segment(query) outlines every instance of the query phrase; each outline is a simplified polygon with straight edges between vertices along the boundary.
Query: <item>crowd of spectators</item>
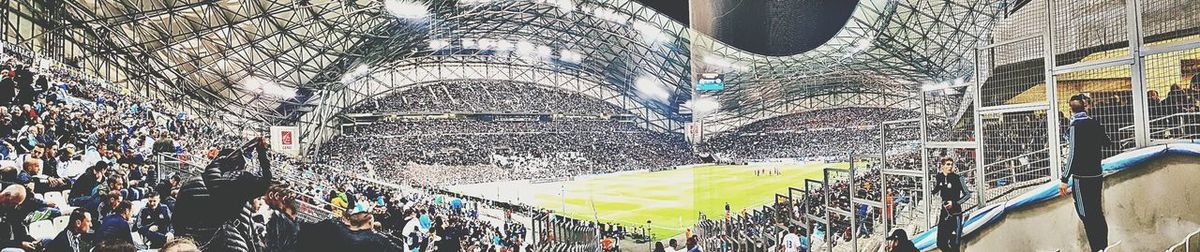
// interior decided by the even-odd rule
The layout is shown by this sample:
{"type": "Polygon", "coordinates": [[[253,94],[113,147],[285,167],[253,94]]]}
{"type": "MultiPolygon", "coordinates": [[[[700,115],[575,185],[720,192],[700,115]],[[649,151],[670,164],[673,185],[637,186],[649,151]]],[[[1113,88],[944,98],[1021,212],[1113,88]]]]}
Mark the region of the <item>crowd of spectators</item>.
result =
{"type": "Polygon", "coordinates": [[[598,100],[579,93],[521,83],[497,81],[448,81],[413,87],[380,98],[368,100],[351,110],[355,113],[387,113],[391,112],[406,113],[500,113],[579,114],[590,115],[603,114],[607,115],[626,114],[625,110],[615,105],[598,100]]]}
{"type": "Polygon", "coordinates": [[[18,248],[28,251],[86,251],[92,248],[102,251],[129,251],[140,248],[161,248],[167,251],[197,251],[193,241],[174,238],[173,221],[179,178],[156,172],[151,159],[156,156],[186,157],[192,152],[206,148],[193,145],[196,139],[206,139],[205,143],[221,143],[232,139],[218,130],[191,120],[186,114],[161,107],[154,101],[112,91],[101,82],[55,67],[35,67],[29,55],[4,55],[0,63],[0,180],[2,186],[0,210],[5,217],[0,231],[7,238],[0,240],[0,247],[18,248]]]}
{"type": "Polygon", "coordinates": [[[626,122],[605,120],[589,121],[483,121],[471,118],[464,119],[388,121],[362,126],[325,143],[322,149],[334,163],[361,165],[367,163],[377,172],[387,172],[386,177],[434,185],[448,185],[513,180],[559,178],[580,175],[642,169],[660,169],[693,163],[694,156],[688,144],[679,135],[654,132],[626,122]]]}
{"type": "Polygon", "coordinates": [[[918,115],[914,111],[886,108],[840,108],[805,112],[758,121],[731,131],[722,133],[702,143],[700,149],[722,158],[747,159],[793,158],[827,160],[848,160],[853,153],[860,155],[879,152],[879,124],[884,121],[914,118],[918,115]]]}

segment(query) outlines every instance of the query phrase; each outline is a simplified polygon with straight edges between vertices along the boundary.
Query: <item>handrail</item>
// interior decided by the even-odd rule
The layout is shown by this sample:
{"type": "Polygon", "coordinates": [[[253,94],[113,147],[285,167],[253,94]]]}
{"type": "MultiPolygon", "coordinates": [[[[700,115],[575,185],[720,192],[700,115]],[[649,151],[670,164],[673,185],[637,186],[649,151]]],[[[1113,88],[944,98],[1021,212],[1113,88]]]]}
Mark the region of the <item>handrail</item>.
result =
{"type": "MultiPolygon", "coordinates": [[[[1151,120],[1150,120],[1146,123],[1153,123],[1159,121],[1181,116],[1192,115],[1200,115],[1200,112],[1180,112],[1182,113],[1177,113],[1158,118],[1151,120]]],[[[1131,130],[1137,125],[1129,125],[1131,126],[1126,126],[1118,129],[1118,131],[1124,131],[1131,130]]]]}
{"type": "Polygon", "coordinates": [[[983,166],[987,167],[990,166],[994,166],[1001,163],[1010,161],[1038,153],[1044,152],[1048,152],[1049,148],[1049,147],[1038,150],[1022,154],[1009,158],[991,163],[986,164],[983,166]]]}

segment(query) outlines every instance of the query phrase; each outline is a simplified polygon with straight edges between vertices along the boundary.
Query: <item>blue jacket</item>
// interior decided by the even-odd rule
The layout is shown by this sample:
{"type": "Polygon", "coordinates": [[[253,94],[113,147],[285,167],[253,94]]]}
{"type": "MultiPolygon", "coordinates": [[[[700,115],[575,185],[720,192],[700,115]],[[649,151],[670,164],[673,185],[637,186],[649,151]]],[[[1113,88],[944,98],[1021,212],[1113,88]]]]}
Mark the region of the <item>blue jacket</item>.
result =
{"type": "Polygon", "coordinates": [[[135,244],[131,234],[133,231],[128,221],[121,216],[116,214],[112,214],[103,218],[101,224],[96,230],[96,235],[99,240],[119,239],[120,240],[129,242],[131,244],[135,244]]]}
{"type": "Polygon", "coordinates": [[[161,204],[153,209],[149,207],[143,208],[138,218],[139,220],[139,225],[138,229],[140,234],[160,239],[165,239],[167,234],[171,229],[171,211],[165,205],[161,204]],[[153,226],[157,226],[157,231],[152,232],[148,229],[153,226]]]}

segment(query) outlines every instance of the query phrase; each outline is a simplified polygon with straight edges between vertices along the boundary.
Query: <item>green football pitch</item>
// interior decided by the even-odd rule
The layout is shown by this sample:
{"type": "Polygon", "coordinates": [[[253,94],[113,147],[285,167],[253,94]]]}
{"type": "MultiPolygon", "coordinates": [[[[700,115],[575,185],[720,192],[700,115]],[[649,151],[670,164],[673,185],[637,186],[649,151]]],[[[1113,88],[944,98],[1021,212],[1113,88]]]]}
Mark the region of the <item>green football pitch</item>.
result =
{"type": "Polygon", "coordinates": [[[652,234],[659,239],[676,236],[696,223],[701,212],[713,219],[725,215],[724,206],[727,201],[736,214],[745,209],[753,209],[773,203],[776,193],[786,195],[789,187],[803,188],[804,179],[821,180],[823,168],[848,168],[848,164],[809,163],[805,164],[766,164],[739,166],[713,165],[654,172],[646,172],[590,177],[544,185],[554,190],[539,190],[533,195],[537,206],[553,210],[571,217],[587,220],[597,219],[607,223],[622,223],[630,226],[643,227],[649,219],[652,234]],[[770,175],[756,176],[755,169],[773,170],[778,168],[782,175],[770,175]]]}

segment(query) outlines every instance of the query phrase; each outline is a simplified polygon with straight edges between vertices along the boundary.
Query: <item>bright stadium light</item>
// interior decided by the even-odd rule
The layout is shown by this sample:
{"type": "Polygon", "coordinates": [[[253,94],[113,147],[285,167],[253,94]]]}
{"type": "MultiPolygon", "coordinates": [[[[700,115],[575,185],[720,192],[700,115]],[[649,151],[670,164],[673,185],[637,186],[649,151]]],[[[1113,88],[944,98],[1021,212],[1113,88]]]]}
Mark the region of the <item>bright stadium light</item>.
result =
{"type": "Polygon", "coordinates": [[[536,46],[530,42],[523,40],[519,40],[515,45],[515,51],[517,55],[524,56],[536,56],[536,46]]]}
{"type": "Polygon", "coordinates": [[[469,49],[479,49],[479,45],[477,43],[475,39],[464,39],[460,40],[462,48],[469,49]]]}
{"type": "Polygon", "coordinates": [[[691,109],[693,114],[698,115],[705,115],[713,113],[720,109],[720,103],[715,99],[711,97],[701,97],[699,98],[695,98],[685,103],[684,106],[691,109]]]}
{"type": "Polygon", "coordinates": [[[497,39],[494,47],[496,51],[500,51],[505,52],[512,51],[514,48],[514,44],[510,41],[502,39],[497,39]]]}
{"type": "Polygon", "coordinates": [[[574,11],[576,6],[575,2],[571,0],[545,0],[547,5],[548,4],[554,6],[560,9],[563,13],[574,11]]]}
{"type": "Polygon", "coordinates": [[[366,76],[370,74],[370,67],[366,65],[359,65],[349,72],[343,75],[341,79],[341,83],[348,84],[358,79],[366,76]]]}
{"type": "Polygon", "coordinates": [[[429,39],[429,44],[430,50],[436,51],[439,50],[449,47],[451,45],[450,41],[443,39],[431,39],[430,41],[429,39]]]}
{"type": "Polygon", "coordinates": [[[661,82],[657,78],[650,76],[641,76],[634,82],[637,93],[645,99],[666,103],[672,94],[669,92],[667,85],[661,82]]]}
{"type": "Polygon", "coordinates": [[[667,36],[662,30],[655,26],[654,26],[647,22],[638,21],[633,24],[633,28],[639,33],[644,41],[651,44],[664,42],[668,40],[667,36]]]}
{"type": "Polygon", "coordinates": [[[496,46],[496,41],[492,39],[484,38],[478,40],[478,49],[481,50],[494,50],[496,46]]]}
{"type": "Polygon", "coordinates": [[[538,45],[535,52],[536,56],[541,59],[549,59],[552,55],[552,50],[549,46],[543,45],[538,45]]]}
{"type": "Polygon", "coordinates": [[[565,49],[560,50],[560,60],[567,63],[578,64],[582,62],[584,56],[577,52],[571,50],[565,49]]]}
{"type": "Polygon", "coordinates": [[[240,81],[243,86],[243,89],[250,92],[263,95],[280,98],[289,98],[295,96],[295,90],[291,88],[280,85],[278,83],[255,76],[248,76],[240,81]]]}
{"type": "Polygon", "coordinates": [[[430,15],[428,8],[424,3],[414,1],[402,0],[385,0],[383,8],[394,17],[402,19],[419,19],[424,18],[430,15]]]}

